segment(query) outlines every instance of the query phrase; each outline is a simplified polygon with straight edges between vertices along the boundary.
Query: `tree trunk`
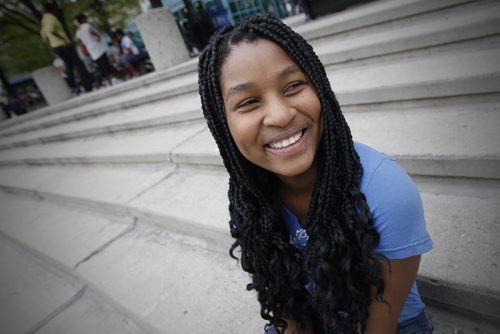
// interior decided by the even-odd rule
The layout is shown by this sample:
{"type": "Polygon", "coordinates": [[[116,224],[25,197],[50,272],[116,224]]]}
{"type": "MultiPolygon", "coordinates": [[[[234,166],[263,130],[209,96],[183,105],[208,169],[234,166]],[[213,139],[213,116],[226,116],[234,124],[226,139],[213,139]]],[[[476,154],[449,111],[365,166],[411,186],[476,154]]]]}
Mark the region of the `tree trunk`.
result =
{"type": "Polygon", "coordinates": [[[162,2],[160,1],[162,0],[150,0],[151,7],[154,8],[158,8],[163,6],[162,2]]]}
{"type": "Polygon", "coordinates": [[[6,76],[2,67],[0,65],[0,79],[3,87],[7,93],[9,97],[17,97],[17,93],[16,92],[10,84],[7,77],[6,76]]]}
{"type": "Polygon", "coordinates": [[[21,0],[21,1],[24,5],[26,7],[30,10],[33,16],[39,21],[41,20],[43,15],[34,4],[33,1],[27,0],[21,0]]]}
{"type": "Polygon", "coordinates": [[[101,25],[101,27],[107,35],[108,34],[111,38],[113,32],[111,28],[111,26],[109,22],[109,16],[105,9],[104,10],[103,2],[100,0],[95,0],[93,4],[91,5],[92,9],[96,12],[97,16],[98,19],[101,25]]]}

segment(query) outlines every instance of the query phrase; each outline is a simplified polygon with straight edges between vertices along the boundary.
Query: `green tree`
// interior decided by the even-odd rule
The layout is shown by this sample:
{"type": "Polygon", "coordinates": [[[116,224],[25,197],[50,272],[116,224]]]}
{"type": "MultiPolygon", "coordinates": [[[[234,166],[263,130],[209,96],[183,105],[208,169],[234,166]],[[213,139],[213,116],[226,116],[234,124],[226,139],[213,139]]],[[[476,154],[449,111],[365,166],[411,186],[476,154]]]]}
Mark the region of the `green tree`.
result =
{"type": "Polygon", "coordinates": [[[140,9],[139,0],[128,1],[124,0],[107,1],[99,0],[88,0],[84,1],[78,1],[83,10],[82,10],[93,22],[100,31],[105,32],[109,35],[111,35],[113,28],[121,28],[125,27],[130,19],[140,14],[140,9]]]}
{"type": "Polygon", "coordinates": [[[0,25],[0,48],[3,50],[0,54],[0,65],[1,63],[9,76],[18,73],[25,73],[44,66],[51,63],[52,59],[52,54],[48,45],[42,42],[40,36],[10,25],[0,25]]]}
{"type": "MultiPolygon", "coordinates": [[[[0,5],[0,46],[3,50],[0,54],[0,65],[8,76],[16,74],[30,72],[38,68],[46,66],[52,62],[53,56],[48,45],[40,38],[40,23],[43,13],[42,0],[1,0],[0,5]]],[[[113,28],[123,28],[129,20],[140,13],[140,8],[138,0],[129,1],[123,0],[104,1],[100,0],[52,0],[60,9],[59,17],[69,36],[73,40],[77,27],[74,18],[78,13],[85,13],[96,26],[100,30],[109,34],[113,28]]]]}

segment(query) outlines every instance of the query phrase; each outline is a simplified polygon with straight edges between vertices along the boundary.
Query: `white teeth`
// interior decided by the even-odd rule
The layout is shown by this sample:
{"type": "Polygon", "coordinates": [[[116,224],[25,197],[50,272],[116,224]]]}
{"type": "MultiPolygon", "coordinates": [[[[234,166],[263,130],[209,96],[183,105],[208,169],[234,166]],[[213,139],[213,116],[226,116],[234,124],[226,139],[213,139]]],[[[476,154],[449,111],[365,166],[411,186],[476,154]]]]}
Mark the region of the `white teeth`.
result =
{"type": "Polygon", "coordinates": [[[302,132],[303,131],[299,132],[295,135],[281,141],[269,144],[270,147],[273,148],[277,149],[278,148],[285,148],[293,144],[298,141],[301,137],[302,136],[302,132]]]}

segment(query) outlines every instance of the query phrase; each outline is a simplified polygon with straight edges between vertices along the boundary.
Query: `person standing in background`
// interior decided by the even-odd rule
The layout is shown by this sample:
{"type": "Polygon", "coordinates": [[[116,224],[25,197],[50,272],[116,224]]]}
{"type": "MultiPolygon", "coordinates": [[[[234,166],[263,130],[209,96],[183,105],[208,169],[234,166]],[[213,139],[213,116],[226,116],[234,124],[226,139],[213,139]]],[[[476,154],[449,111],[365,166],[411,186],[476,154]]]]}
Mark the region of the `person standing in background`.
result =
{"type": "Polygon", "coordinates": [[[88,18],[82,12],[75,17],[79,25],[76,35],[78,39],[86,48],[91,58],[97,65],[99,71],[104,79],[106,79],[111,86],[112,80],[112,76],[111,74],[112,70],[108,60],[107,49],[107,43],[101,36],[99,32],[94,29],[90,23],[88,23],[88,18]]]}
{"type": "Polygon", "coordinates": [[[48,42],[55,54],[63,60],[67,74],[67,83],[77,95],[79,91],[75,81],[73,70],[75,65],[79,71],[80,79],[85,91],[89,92],[92,91],[92,78],[79,58],[70,40],[64,30],[61,23],[56,16],[56,9],[54,4],[47,2],[43,3],[44,10],[44,14],[41,21],[41,29],[40,33],[42,38],[48,42]]]}

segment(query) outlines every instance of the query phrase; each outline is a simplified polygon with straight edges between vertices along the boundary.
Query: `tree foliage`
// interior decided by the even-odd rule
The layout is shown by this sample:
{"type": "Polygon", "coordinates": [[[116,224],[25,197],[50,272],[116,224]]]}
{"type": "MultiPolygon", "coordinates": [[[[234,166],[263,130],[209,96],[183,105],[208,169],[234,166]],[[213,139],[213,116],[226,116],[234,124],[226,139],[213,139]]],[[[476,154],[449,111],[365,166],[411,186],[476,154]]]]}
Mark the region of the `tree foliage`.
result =
{"type": "MultiPolygon", "coordinates": [[[[9,76],[29,72],[41,67],[46,66],[52,62],[53,56],[48,45],[40,38],[40,23],[43,13],[42,0],[0,0],[0,47],[2,51],[0,55],[0,64],[9,76]]],[[[74,39],[77,27],[74,17],[79,13],[85,13],[93,24],[101,31],[109,34],[112,29],[122,28],[134,17],[141,13],[138,0],[131,1],[125,0],[52,0],[61,10],[70,38],[74,39]]]]}

